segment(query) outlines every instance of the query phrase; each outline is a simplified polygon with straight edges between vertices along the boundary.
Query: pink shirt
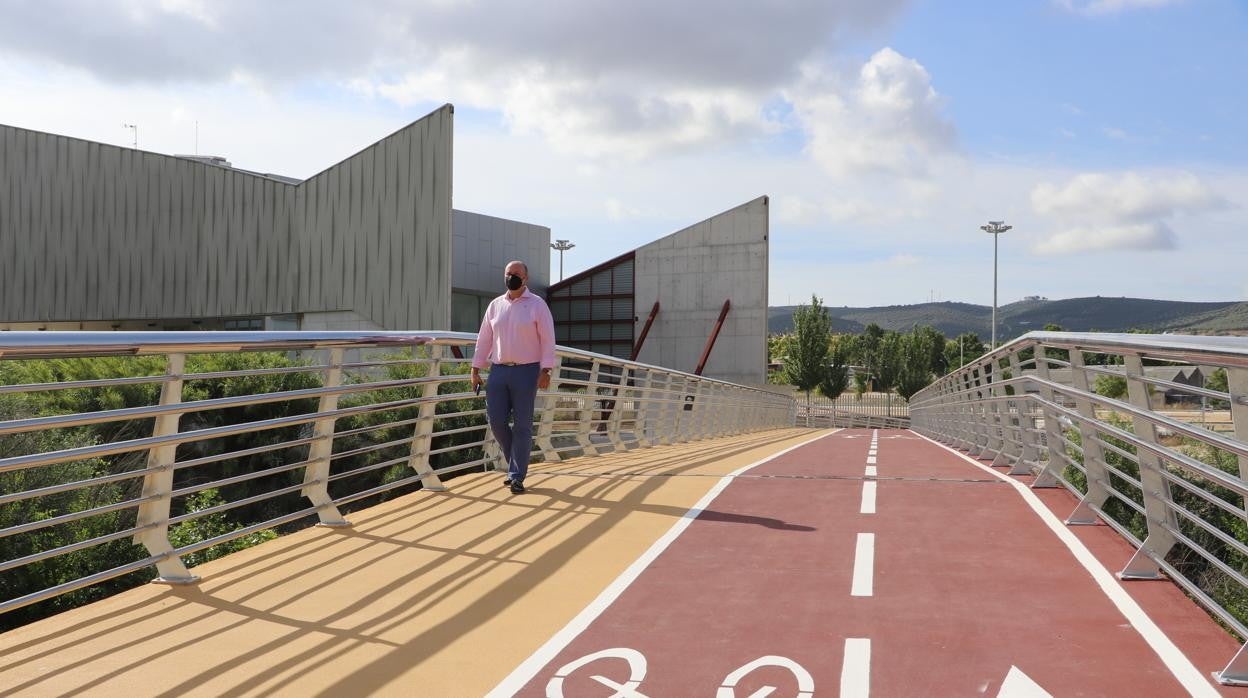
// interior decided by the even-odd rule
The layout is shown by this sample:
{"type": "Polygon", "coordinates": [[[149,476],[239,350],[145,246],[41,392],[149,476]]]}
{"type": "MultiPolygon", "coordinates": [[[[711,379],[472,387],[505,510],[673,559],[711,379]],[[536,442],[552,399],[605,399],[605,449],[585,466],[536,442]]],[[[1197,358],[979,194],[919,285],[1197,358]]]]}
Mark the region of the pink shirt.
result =
{"type": "Polygon", "coordinates": [[[471,366],[481,369],[487,368],[490,362],[523,364],[539,362],[542,368],[554,368],[556,360],[553,317],[545,302],[526,287],[520,297],[513,300],[505,293],[492,301],[488,307],[482,322],[471,366]]]}

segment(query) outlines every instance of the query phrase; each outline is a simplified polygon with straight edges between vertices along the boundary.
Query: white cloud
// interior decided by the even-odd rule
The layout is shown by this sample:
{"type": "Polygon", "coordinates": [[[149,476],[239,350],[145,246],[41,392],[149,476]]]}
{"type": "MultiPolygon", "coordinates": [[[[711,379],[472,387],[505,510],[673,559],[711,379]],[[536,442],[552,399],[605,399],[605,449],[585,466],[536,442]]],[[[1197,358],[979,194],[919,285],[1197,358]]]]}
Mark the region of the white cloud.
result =
{"type": "Polygon", "coordinates": [[[1078,136],[1075,132],[1065,128],[1060,128],[1058,131],[1059,135],[1067,139],[1074,139],[1078,136]]]}
{"type": "Polygon", "coordinates": [[[448,102],[499,112],[514,132],[539,134],[556,149],[590,158],[640,159],[657,154],[748,140],[781,128],[767,107],[799,74],[798,66],[814,55],[836,50],[845,37],[862,37],[888,24],[906,0],[799,0],[726,6],[716,0],[636,0],[626,3],[604,0],[544,4],[418,0],[378,0],[364,4],[306,0],[293,13],[285,4],[232,0],[127,0],[123,13],[104,3],[47,0],[8,11],[0,30],[0,53],[82,69],[106,82],[159,84],[239,82],[272,91],[310,81],[346,86],[358,93],[425,109],[448,102]]]}
{"type": "Polygon", "coordinates": [[[864,172],[879,172],[919,178],[927,174],[931,158],[954,151],[957,136],[953,124],[942,113],[942,100],[931,85],[930,75],[921,64],[886,47],[877,53],[849,80],[826,62],[810,62],[804,65],[802,82],[787,93],[799,121],[809,136],[808,152],[830,173],[843,176],[864,172]]]}
{"type": "Polygon", "coordinates": [[[1058,5],[1072,12],[1087,16],[1095,16],[1110,15],[1133,10],[1158,8],[1180,4],[1186,0],[1055,0],[1058,5]]]}
{"type": "Polygon", "coordinates": [[[1128,133],[1122,129],[1114,127],[1106,127],[1101,130],[1108,138],[1115,140],[1124,141],[1128,139],[1129,137],[1128,133]]]}
{"type": "Polygon", "coordinates": [[[912,267],[919,264],[920,258],[911,254],[897,254],[883,262],[888,266],[901,267],[912,267]]]}
{"type": "Polygon", "coordinates": [[[1035,245],[1034,251],[1040,254],[1069,254],[1088,251],[1115,250],[1165,250],[1177,248],[1175,234],[1164,222],[1073,228],[1060,231],[1035,245]]]}
{"type": "Polygon", "coordinates": [[[640,209],[625,204],[617,198],[613,197],[609,197],[604,203],[604,207],[607,217],[610,221],[617,222],[640,218],[644,215],[640,209]]]}
{"type": "Polygon", "coordinates": [[[1175,249],[1178,237],[1165,220],[1180,215],[1214,211],[1225,206],[1226,201],[1192,173],[1184,172],[1169,174],[1146,174],[1127,172],[1119,174],[1093,173],[1078,174],[1062,187],[1045,181],[1031,191],[1031,203],[1035,212],[1056,218],[1059,231],[1034,245],[1034,251],[1043,254],[1060,254],[1098,250],[1146,250],[1175,249]]]}
{"type": "Polygon", "coordinates": [[[1066,218],[1091,218],[1099,220],[1120,220],[1139,221],[1169,216],[1176,213],[1217,209],[1224,204],[1223,200],[1194,174],[1187,172],[1172,174],[1145,174],[1129,171],[1121,174],[1099,173],[1085,173],[1077,175],[1063,186],[1045,182],[1036,186],[1031,193],[1032,207],[1039,213],[1066,218]]]}

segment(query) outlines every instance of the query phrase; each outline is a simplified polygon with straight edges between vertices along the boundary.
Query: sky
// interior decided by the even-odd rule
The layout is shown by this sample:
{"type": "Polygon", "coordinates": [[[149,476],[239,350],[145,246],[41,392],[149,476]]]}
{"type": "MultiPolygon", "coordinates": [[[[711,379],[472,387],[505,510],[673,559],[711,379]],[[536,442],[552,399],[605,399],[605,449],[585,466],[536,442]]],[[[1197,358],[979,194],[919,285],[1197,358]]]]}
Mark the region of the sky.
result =
{"type": "Polygon", "coordinates": [[[770,303],[784,306],[818,296],[829,306],[869,306],[944,301],[992,303],[993,239],[978,228],[991,219],[1014,226],[999,238],[999,294],[1002,305],[1034,294],[1054,299],[1098,295],[1205,301],[1248,301],[1248,4],[1238,0],[837,0],[364,0],[349,3],[325,0],[0,0],[0,123],[121,145],[137,140],[144,151],[222,155],[238,167],[299,177],[315,174],[448,102],[455,104],[454,207],[539,224],[577,245],[565,255],[565,273],[576,272],[764,194],[771,196],[770,303]]]}

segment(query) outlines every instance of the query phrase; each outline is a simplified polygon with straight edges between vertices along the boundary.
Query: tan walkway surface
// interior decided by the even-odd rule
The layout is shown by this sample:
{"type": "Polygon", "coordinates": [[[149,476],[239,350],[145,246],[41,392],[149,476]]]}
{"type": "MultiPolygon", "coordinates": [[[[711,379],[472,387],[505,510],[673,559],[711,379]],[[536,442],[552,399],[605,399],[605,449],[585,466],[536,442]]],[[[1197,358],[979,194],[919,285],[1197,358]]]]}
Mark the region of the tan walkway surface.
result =
{"type": "Polygon", "coordinates": [[[308,529],[195,568],[204,580],[194,587],[146,586],[0,635],[0,695],[178,696],[261,695],[338,696],[482,696],[567,623],[713,487],[721,476],[824,432],[792,429],[536,465],[525,482],[531,493],[513,497],[502,486],[499,474],[470,475],[449,481],[449,493],[415,493],[349,516],[355,525],[348,529],[308,529]]]}

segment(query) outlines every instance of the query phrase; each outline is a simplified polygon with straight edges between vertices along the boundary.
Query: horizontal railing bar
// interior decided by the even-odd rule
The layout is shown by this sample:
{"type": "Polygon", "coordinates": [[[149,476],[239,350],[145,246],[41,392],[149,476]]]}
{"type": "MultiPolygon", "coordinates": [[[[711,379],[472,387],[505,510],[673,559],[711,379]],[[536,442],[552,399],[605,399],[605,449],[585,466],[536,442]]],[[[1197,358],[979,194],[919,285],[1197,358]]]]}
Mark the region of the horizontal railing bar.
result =
{"type": "Polygon", "coordinates": [[[1241,517],[1245,515],[1245,510],[1243,506],[1238,507],[1209,492],[1203,488],[1173,473],[1163,470],[1161,475],[1169,482],[1179,486],[1189,493],[1204,499],[1215,506],[1217,506],[1232,515],[1241,517]]]}
{"type": "Polygon", "coordinates": [[[7,494],[0,496],[0,505],[81,489],[144,476],[167,469],[168,465],[133,470],[77,481],[7,494]]]}
{"type": "Polygon", "coordinates": [[[200,551],[250,534],[268,529],[315,514],[330,505],[326,504],[306,508],[270,519],[266,521],[249,525],[215,537],[177,548],[173,553],[180,556],[200,551]]]}
{"type": "Polygon", "coordinates": [[[125,441],[0,459],[0,473],[32,467],[143,450],[158,446],[196,442],[238,434],[279,428],[313,422],[323,419],[334,418],[409,406],[427,402],[428,398],[412,398],[388,403],[377,403],[351,408],[342,408],[326,413],[310,413],[211,428],[161,436],[147,437],[125,441]]]}
{"type": "MultiPolygon", "coordinates": [[[[1248,556],[1248,546],[1210,524],[1194,513],[1172,502],[1167,502],[1172,510],[1178,515],[1189,521],[1232,548],[1241,555],[1248,556]]],[[[1189,546],[1207,559],[1212,559],[1211,555],[1206,555],[1203,547],[1195,544],[1189,546]]],[[[1239,576],[1243,584],[1248,585],[1248,579],[1239,576]]]]}
{"type": "Polygon", "coordinates": [[[316,484],[319,484],[324,481],[318,478],[308,482],[304,482],[280,488],[247,498],[227,502],[169,518],[170,526],[186,521],[256,503],[289,493],[298,491],[316,484]]]}
{"type": "Polygon", "coordinates": [[[155,405],[85,413],[32,418],[0,422],[0,434],[9,434],[120,421],[152,418],[164,415],[182,414],[278,402],[283,402],[327,396],[370,392],[401,387],[412,387],[437,380],[419,378],[375,383],[353,384],[334,387],[323,387],[212,399],[163,405],[155,405]]]}
{"type": "MultiPolygon", "coordinates": [[[[1248,578],[1216,557],[1211,555],[1197,543],[1175,527],[1165,523],[1160,523],[1160,526],[1202,558],[1229,576],[1242,587],[1248,587],[1248,578]]],[[[1150,558],[1156,560],[1150,554],[1150,558]]]]}
{"type": "Polygon", "coordinates": [[[34,392],[43,392],[60,390],[81,389],[100,387],[110,387],[122,385],[136,385],[164,383],[177,378],[163,373],[162,375],[70,381],[51,383],[23,384],[5,385],[0,386],[0,394],[34,392]]]}
{"type": "Polygon", "coordinates": [[[109,570],[103,571],[16,598],[0,602],[0,613],[11,611],[120,576],[142,570],[175,555],[171,552],[146,557],[109,570]]]}
{"type": "Polygon", "coordinates": [[[330,434],[320,436],[312,436],[235,451],[225,452],[188,460],[175,462],[173,466],[175,470],[179,470],[217,462],[229,460],[274,451],[284,450],[310,444],[330,438],[330,434]]]}
{"type": "Polygon", "coordinates": [[[153,522],[145,525],[131,528],[90,539],[31,554],[24,557],[0,562],[0,572],[6,571],[44,560],[85,549],[116,540],[123,539],[156,527],[157,523],[153,522]]]}
{"type": "Polygon", "coordinates": [[[150,495],[148,496],[61,515],[20,524],[0,530],[0,538],[11,536],[99,515],[136,507],[145,502],[157,500],[161,495],[150,495]]]}
{"type": "Polygon", "coordinates": [[[306,467],[316,461],[304,460],[293,463],[274,466],[231,477],[199,484],[187,486],[173,491],[169,496],[174,497],[184,496],[208,489],[213,489],[286,472],[306,467]]]}
{"type": "MultiPolygon", "coordinates": [[[[1131,543],[1138,549],[1142,547],[1143,542],[1132,533],[1129,528],[1117,521],[1100,507],[1089,502],[1087,506],[1095,512],[1102,521],[1131,543]]],[[[1121,492],[1116,496],[1121,497],[1121,492]]]]}

